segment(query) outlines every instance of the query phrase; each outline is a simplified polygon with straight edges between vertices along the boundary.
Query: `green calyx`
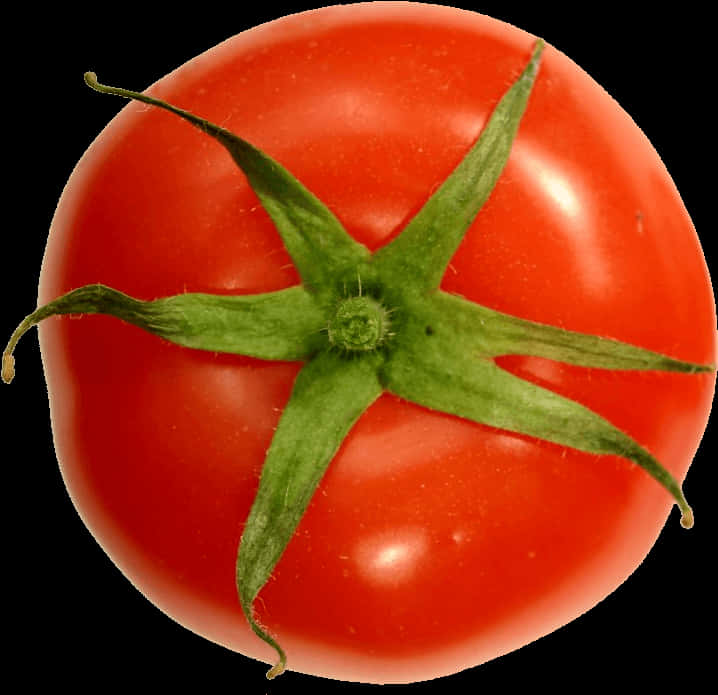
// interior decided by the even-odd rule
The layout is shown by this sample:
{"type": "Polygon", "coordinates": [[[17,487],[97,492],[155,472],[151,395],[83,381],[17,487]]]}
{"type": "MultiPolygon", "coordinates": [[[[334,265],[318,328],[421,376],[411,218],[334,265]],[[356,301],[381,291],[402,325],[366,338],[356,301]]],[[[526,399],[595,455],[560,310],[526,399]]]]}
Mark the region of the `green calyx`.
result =
{"type": "Polygon", "coordinates": [[[148,103],[172,112],[215,139],[236,162],[273,221],[299,273],[302,284],[281,291],[255,295],[228,296],[188,293],[146,301],[135,299],[102,284],[78,288],[34,311],[16,328],[3,355],[2,378],[8,383],[14,376],[13,350],[22,334],[45,318],[58,314],[107,313],[187,348],[247,355],[268,360],[304,361],[276,430],[262,470],[258,491],[239,542],[235,576],[241,608],[255,634],[275,648],[280,659],[267,675],[271,678],[284,671],[286,656],[278,641],[256,621],[254,602],[286,548],[329,463],[357,419],[384,392],[482,424],[532,436],[593,454],[622,456],[640,466],[670,493],[682,512],[682,525],[692,526],[692,514],[678,482],[652,454],[604,418],[580,404],[503,371],[492,358],[509,354],[533,355],[580,366],[618,370],[663,370],[694,374],[713,371],[713,365],[693,364],[611,339],[573,332],[497,312],[438,289],[441,279],[462,238],[490,194],[507,161],[538,72],[543,43],[539,40],[519,77],[502,97],[480,136],[455,169],[396,238],[373,254],[349,235],[329,209],[275,160],[228,130],[150,96],[98,84],[94,73],[85,74],[86,83],[95,90],[148,103]],[[345,289],[349,278],[360,281],[356,294],[348,297],[345,289]],[[372,292],[361,292],[361,280],[372,292]]]}

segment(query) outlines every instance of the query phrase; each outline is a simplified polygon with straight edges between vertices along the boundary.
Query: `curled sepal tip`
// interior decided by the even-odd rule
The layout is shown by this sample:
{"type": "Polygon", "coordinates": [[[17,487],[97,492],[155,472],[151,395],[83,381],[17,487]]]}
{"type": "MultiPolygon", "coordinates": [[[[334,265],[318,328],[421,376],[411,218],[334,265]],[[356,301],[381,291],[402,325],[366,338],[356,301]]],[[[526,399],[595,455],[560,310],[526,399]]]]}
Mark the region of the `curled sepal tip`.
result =
{"type": "Polygon", "coordinates": [[[14,379],[15,369],[14,365],[15,363],[13,355],[7,352],[5,352],[2,357],[2,381],[8,384],[14,379]]]}
{"type": "Polygon", "coordinates": [[[39,316],[37,311],[23,320],[15,330],[12,335],[2,354],[2,360],[1,377],[3,382],[7,384],[11,383],[15,376],[15,360],[13,352],[20,338],[33,326],[45,316],[39,316]]]}
{"type": "Polygon", "coordinates": [[[254,633],[269,645],[276,650],[278,657],[277,662],[266,672],[266,679],[271,680],[282,674],[286,669],[286,665],[287,661],[285,652],[279,644],[273,637],[260,627],[251,614],[251,607],[243,606],[246,618],[254,633]]]}
{"type": "Polygon", "coordinates": [[[684,503],[680,508],[682,514],[680,523],[683,528],[689,529],[693,527],[694,523],[694,516],[692,508],[688,505],[684,503]]]}
{"type": "Polygon", "coordinates": [[[284,672],[286,660],[281,660],[276,664],[267,672],[266,677],[269,680],[271,680],[284,672]]]}

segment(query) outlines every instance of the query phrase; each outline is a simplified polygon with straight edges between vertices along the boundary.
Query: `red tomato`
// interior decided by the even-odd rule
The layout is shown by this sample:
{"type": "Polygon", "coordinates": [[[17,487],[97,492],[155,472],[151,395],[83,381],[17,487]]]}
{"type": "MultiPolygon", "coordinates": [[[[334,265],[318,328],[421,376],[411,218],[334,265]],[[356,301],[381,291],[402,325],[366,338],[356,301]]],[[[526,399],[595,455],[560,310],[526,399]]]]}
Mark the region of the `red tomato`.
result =
{"type": "MultiPolygon", "coordinates": [[[[597,457],[424,410],[386,394],[365,413],[335,457],[293,540],[257,603],[262,621],[282,640],[292,669],[345,680],[400,682],[435,678],[497,657],[554,630],[593,606],[626,579],[654,544],[673,502],[645,472],[623,459],[597,457]]],[[[238,604],[234,582],[235,552],[269,442],[299,366],[181,349],[112,319],[96,317],[52,319],[39,327],[57,454],[73,502],[98,542],[138,589],[169,616],[208,639],[270,663],[275,655],[249,631],[238,604]]],[[[437,6],[379,3],[329,8],[272,22],[231,38],[154,84],[151,93],[234,130],[278,160],[333,210],[354,237],[374,251],[400,230],[473,143],[495,103],[525,62],[533,37],[485,16],[437,6]]],[[[695,362],[715,361],[715,305],[703,257],[688,215],[657,154],[624,111],[568,58],[549,46],[508,166],[452,262],[441,287],[498,310],[579,331],[605,335],[695,362]]],[[[294,285],[299,280],[268,217],[222,147],[165,112],[130,103],[95,141],[70,177],[53,222],[41,276],[40,302],[95,281],[147,299],[183,292],[256,293],[294,285]]],[[[503,367],[593,408],[650,449],[673,474],[683,479],[703,432],[714,388],[713,375],[619,373],[568,367],[535,358],[505,358],[503,367]]]]}

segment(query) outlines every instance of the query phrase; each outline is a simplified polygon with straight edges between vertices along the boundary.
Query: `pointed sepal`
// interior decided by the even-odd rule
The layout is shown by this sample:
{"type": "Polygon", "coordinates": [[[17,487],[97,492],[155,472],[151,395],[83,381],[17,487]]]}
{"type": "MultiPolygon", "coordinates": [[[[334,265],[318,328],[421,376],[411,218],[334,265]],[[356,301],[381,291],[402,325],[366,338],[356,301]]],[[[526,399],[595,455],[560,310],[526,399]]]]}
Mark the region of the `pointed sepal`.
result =
{"type": "Polygon", "coordinates": [[[161,108],[182,118],[213,138],[224,147],[245,175],[264,208],[272,219],[300,275],[302,282],[312,289],[323,289],[332,283],[336,275],[344,268],[355,265],[369,257],[369,251],[349,235],[330,209],[278,162],[250,143],[232,132],[205,119],[149,95],[99,84],[94,73],[88,72],[84,78],[89,87],[103,93],[117,95],[161,108]]]}
{"type": "Polygon", "coordinates": [[[450,175],[403,230],[398,237],[375,253],[373,262],[381,276],[394,280],[399,278],[405,288],[421,291],[437,288],[451,259],[469,227],[492,191],[507,162],[538,71],[540,58],[544,45],[543,40],[537,40],[530,59],[523,72],[501,99],[475,144],[450,175]]]}
{"type": "Polygon", "coordinates": [[[306,360],[324,344],[322,335],[325,319],[314,298],[301,287],[254,295],[216,295],[197,293],[187,293],[149,301],[139,300],[101,284],[94,284],[76,289],[44,305],[25,318],[11,336],[2,358],[2,380],[9,384],[14,375],[14,349],[22,335],[39,322],[52,316],[66,314],[103,314],[113,316],[179,345],[202,350],[238,354],[271,360],[306,360]]]}
{"type": "Polygon", "coordinates": [[[689,373],[708,373],[716,370],[714,365],[689,362],[611,338],[578,332],[509,315],[472,302],[462,297],[441,291],[429,295],[417,315],[422,315],[427,325],[441,326],[442,332],[451,331],[455,340],[460,343],[465,354],[487,357],[510,355],[525,355],[545,358],[579,366],[617,370],[656,370],[689,373]]]}
{"type": "Polygon", "coordinates": [[[670,493],[681,510],[683,526],[690,527],[693,522],[693,514],[685,499],[680,484],[662,464],[647,450],[604,418],[581,404],[513,375],[497,366],[491,359],[467,354],[448,331],[436,324],[428,335],[422,322],[414,321],[405,327],[401,342],[383,365],[380,375],[384,388],[398,396],[431,409],[451,414],[490,426],[530,436],[594,454],[621,456],[639,465],[670,493]]]}
{"type": "Polygon", "coordinates": [[[240,543],[236,571],[237,587],[242,608],[254,632],[277,651],[280,661],[266,674],[270,679],[283,671],[286,659],[280,645],[255,619],[253,605],[255,598],[270,576],[296,529],[328,465],[356,420],[383,391],[377,376],[377,356],[371,355],[347,359],[336,352],[326,350],[304,366],[298,375],[290,398],[283,412],[263,465],[258,491],[248,517],[240,543]]]}

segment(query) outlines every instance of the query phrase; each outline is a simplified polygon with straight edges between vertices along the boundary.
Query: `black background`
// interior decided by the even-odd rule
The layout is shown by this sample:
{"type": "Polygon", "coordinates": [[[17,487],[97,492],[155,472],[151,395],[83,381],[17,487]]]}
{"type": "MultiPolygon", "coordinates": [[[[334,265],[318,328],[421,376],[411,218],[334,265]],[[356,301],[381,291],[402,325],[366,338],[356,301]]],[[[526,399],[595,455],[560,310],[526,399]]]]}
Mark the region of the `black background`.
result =
{"type": "MultiPolygon", "coordinates": [[[[21,677],[28,688],[48,682],[77,691],[103,690],[110,684],[149,692],[150,688],[280,694],[307,687],[314,692],[378,693],[383,687],[340,683],[290,673],[269,684],[262,678],[266,667],[208,642],[177,625],[143,598],[104,555],[73,510],[54,462],[46,396],[36,340],[31,333],[17,351],[19,374],[15,383],[1,390],[3,449],[4,631],[11,640],[3,678],[21,677]]],[[[5,170],[1,324],[7,334],[32,307],[48,225],[65,181],[89,143],[121,106],[116,99],[102,98],[83,86],[82,72],[94,69],[105,81],[142,89],[182,63],[243,29],[317,4],[265,2],[251,11],[204,4],[183,10],[151,4],[39,11],[35,6],[17,7],[4,16],[6,40],[3,46],[3,166],[5,170]]],[[[709,474],[717,425],[711,425],[685,484],[685,492],[696,510],[697,526],[688,532],[681,529],[675,509],[651,555],[619,590],[584,616],[551,635],[486,665],[440,680],[408,686],[383,686],[391,693],[435,693],[466,688],[501,688],[505,693],[537,687],[564,693],[590,685],[618,689],[699,685],[709,672],[708,640],[700,631],[714,622],[711,555],[715,547],[709,474]]],[[[617,99],[653,142],[675,180],[705,246],[715,232],[713,209],[715,175],[702,168],[713,159],[715,115],[709,105],[715,91],[709,23],[693,3],[683,3],[671,13],[655,13],[654,5],[541,3],[540,7],[504,2],[466,3],[450,3],[489,14],[541,36],[575,60],[617,99]]],[[[716,255],[707,247],[708,264],[715,267],[716,255]]]]}

